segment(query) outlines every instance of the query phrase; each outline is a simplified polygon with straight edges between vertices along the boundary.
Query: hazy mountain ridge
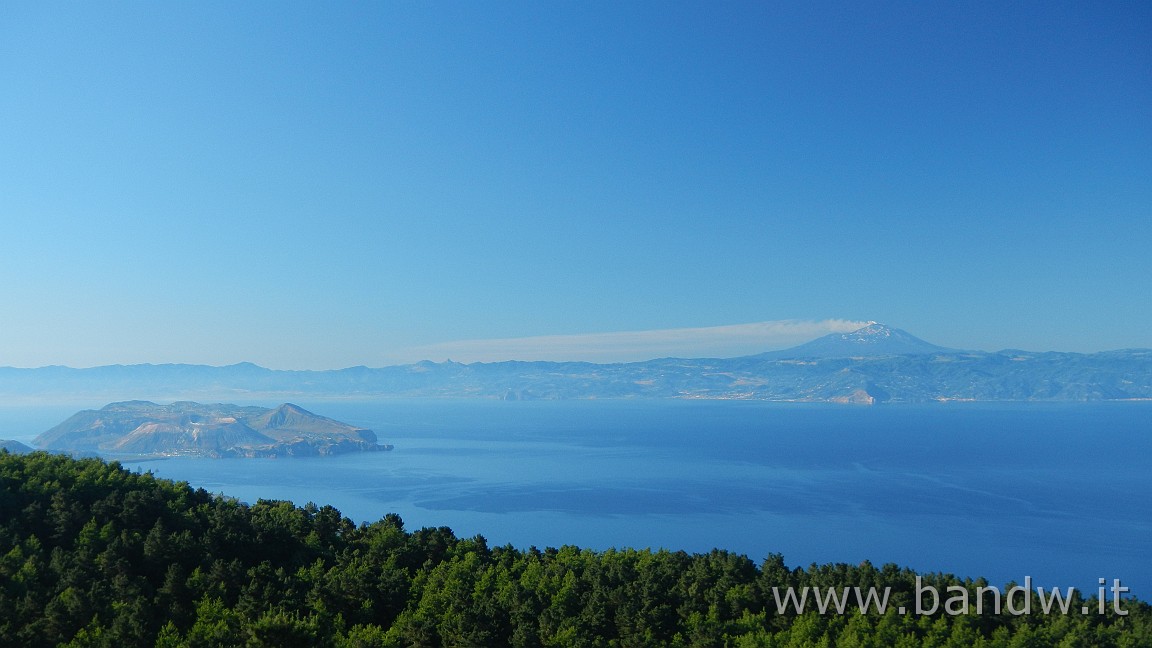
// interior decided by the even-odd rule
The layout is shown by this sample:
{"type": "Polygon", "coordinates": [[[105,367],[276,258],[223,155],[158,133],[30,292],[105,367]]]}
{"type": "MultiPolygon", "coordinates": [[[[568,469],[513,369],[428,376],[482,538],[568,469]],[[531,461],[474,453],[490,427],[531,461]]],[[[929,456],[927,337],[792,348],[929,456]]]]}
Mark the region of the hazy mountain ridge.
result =
{"type": "Polygon", "coordinates": [[[319,416],[287,402],[273,409],[222,404],[205,405],[184,401],[161,405],[146,401],[128,401],[109,404],[99,410],[84,410],[37,437],[33,442],[38,448],[75,453],[96,453],[101,455],[243,457],[313,456],[391,449],[378,444],[375,432],[319,416]]]}
{"type": "Polygon", "coordinates": [[[788,349],[760,354],[755,357],[780,359],[785,358],[828,358],[861,356],[960,353],[961,351],[932,344],[918,338],[902,330],[874,322],[866,326],[851,332],[830,334],[804,344],[788,349]]]}
{"type": "Polygon", "coordinates": [[[0,439],[0,450],[5,450],[14,454],[21,454],[33,451],[34,449],[18,441],[0,439]]]}
{"type": "Polygon", "coordinates": [[[510,361],[489,363],[424,362],[379,368],[357,367],[325,371],[288,371],[267,369],[248,363],[219,367],[199,365],[119,365],[86,369],[51,367],[39,369],[0,368],[0,399],[145,396],[158,400],[205,396],[235,400],[273,397],[474,397],[503,399],[652,398],[698,398],[820,402],[859,402],[955,400],[1071,401],[1152,398],[1152,350],[1136,349],[1091,353],[1004,351],[994,352],[964,351],[941,348],[894,328],[873,324],[853,333],[829,335],[791,349],[735,358],[665,358],[633,363],[545,362],[510,361]]]}

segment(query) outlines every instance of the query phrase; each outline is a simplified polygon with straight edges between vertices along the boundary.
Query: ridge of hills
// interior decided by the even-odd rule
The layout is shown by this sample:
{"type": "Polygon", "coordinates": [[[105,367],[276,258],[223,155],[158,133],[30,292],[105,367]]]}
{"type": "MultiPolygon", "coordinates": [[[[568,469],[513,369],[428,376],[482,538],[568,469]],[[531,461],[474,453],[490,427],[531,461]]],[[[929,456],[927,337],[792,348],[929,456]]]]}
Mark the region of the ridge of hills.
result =
{"type": "Polygon", "coordinates": [[[34,449],[18,441],[10,440],[0,439],[0,450],[5,450],[14,454],[22,454],[32,452],[34,449]]]}
{"type": "Polygon", "coordinates": [[[315,456],[391,449],[391,445],[378,445],[375,432],[319,416],[287,402],[273,409],[221,404],[206,405],[185,401],[162,405],[146,401],[114,402],[98,410],[86,410],[78,412],[60,424],[36,437],[33,443],[41,449],[74,453],[95,453],[106,456],[167,456],[246,457],[315,456]]]}
{"type": "Polygon", "coordinates": [[[899,329],[873,323],[851,333],[828,335],[790,349],[734,358],[668,358],[626,363],[515,361],[462,363],[429,361],[376,368],[360,366],[327,371],[273,370],[246,363],[223,366],[177,364],[114,365],[82,369],[53,366],[36,369],[0,368],[0,400],[122,399],[125,394],[157,400],[199,399],[310,398],[451,397],[506,399],[681,398],[860,403],[964,400],[983,401],[1079,401],[1152,399],[1152,349],[1130,349],[1093,353],[954,350],[932,344],[899,329]]]}

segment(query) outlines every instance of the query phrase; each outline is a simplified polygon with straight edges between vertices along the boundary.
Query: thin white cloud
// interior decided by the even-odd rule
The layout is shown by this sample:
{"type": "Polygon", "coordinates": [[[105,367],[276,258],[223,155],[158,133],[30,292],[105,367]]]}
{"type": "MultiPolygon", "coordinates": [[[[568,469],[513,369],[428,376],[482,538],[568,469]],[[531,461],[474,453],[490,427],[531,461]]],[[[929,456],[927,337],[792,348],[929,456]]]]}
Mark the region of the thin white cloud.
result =
{"type": "Polygon", "coordinates": [[[501,339],[461,340],[410,348],[404,355],[419,359],[443,360],[448,359],[464,363],[512,360],[590,361],[595,362],[628,362],[664,357],[734,357],[793,346],[827,334],[854,331],[872,322],[833,319],[821,320],[783,320],[711,327],[543,336],[501,339]]]}

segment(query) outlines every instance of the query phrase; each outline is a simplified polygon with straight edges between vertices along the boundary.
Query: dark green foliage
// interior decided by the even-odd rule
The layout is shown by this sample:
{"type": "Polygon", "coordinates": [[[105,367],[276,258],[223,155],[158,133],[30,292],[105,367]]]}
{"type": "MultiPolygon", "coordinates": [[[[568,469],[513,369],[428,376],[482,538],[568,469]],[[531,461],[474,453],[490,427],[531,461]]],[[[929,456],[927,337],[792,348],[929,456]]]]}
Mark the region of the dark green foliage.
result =
{"type": "MultiPolygon", "coordinates": [[[[77,460],[43,453],[16,455],[0,451],[0,646],[162,646],[167,648],[223,646],[328,646],[334,648],[405,646],[969,646],[1152,646],[1152,608],[1135,600],[1124,601],[1130,615],[986,614],[916,616],[896,614],[895,605],[913,606],[916,573],[890,565],[818,565],[791,570],[777,554],[757,565],[744,556],[717,550],[707,554],[627,549],[597,552],[569,546],[541,551],[489,546],[483,537],[460,539],[445,527],[406,532],[397,515],[358,527],[331,508],[262,500],[251,506],[94,459],[77,460]],[[778,612],[773,587],[891,587],[890,609],[885,613],[778,612]]],[[[929,573],[920,578],[944,592],[949,585],[974,591],[985,584],[929,573]]]]}

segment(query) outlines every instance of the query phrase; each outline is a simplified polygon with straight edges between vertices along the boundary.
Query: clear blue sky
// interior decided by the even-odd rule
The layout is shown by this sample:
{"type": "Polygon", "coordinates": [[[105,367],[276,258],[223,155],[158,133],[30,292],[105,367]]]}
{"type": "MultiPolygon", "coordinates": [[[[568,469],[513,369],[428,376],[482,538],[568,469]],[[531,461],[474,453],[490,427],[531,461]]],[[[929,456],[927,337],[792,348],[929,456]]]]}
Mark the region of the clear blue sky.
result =
{"type": "Polygon", "coordinates": [[[0,3],[0,366],[153,362],[256,363],[277,368],[382,366],[448,350],[468,359],[467,341],[516,338],[520,352],[537,337],[696,329],[778,321],[880,320],[947,347],[1086,351],[1152,345],[1152,4],[1145,2],[362,2],[35,2],[0,3]]]}

